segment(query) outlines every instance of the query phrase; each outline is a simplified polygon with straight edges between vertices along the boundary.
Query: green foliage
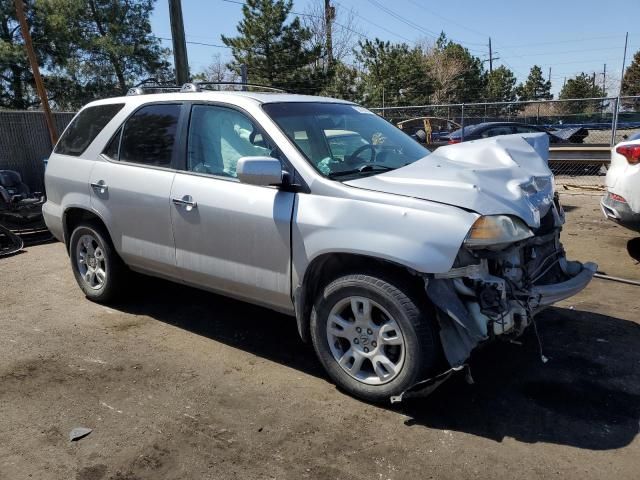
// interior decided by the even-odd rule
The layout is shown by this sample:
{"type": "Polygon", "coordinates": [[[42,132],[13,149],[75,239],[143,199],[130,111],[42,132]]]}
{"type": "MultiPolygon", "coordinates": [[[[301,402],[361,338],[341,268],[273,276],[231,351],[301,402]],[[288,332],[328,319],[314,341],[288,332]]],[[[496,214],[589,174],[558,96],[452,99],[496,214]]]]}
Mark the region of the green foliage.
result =
{"type": "MultiPolygon", "coordinates": [[[[630,65],[626,69],[623,77],[622,88],[622,95],[629,96],[640,96],[640,50],[635,53],[633,60],[630,65]]],[[[635,107],[640,107],[640,99],[635,99],[633,100],[625,100],[624,102],[626,106],[635,107]]]]}
{"type": "Polygon", "coordinates": [[[518,86],[516,92],[519,100],[548,100],[553,98],[553,96],[550,92],[551,88],[551,82],[544,79],[542,69],[535,64],[531,69],[528,77],[526,81],[518,86]]]}
{"type": "Polygon", "coordinates": [[[411,105],[428,103],[433,88],[427,64],[424,60],[423,51],[418,47],[410,47],[406,44],[393,44],[389,42],[384,42],[376,38],[373,42],[369,40],[359,42],[358,48],[355,52],[356,61],[363,67],[358,94],[364,104],[372,106],[379,106],[383,104],[390,106],[411,105]]]}
{"type": "MultiPolygon", "coordinates": [[[[605,94],[601,86],[596,85],[595,76],[590,75],[583,72],[573,78],[568,80],[561,90],[558,98],[562,100],[571,99],[579,99],[603,97],[605,94]]],[[[569,114],[590,113],[594,113],[601,110],[602,106],[602,102],[598,101],[580,101],[570,102],[562,102],[557,105],[558,110],[562,113],[569,114]]]]}
{"type": "MultiPolygon", "coordinates": [[[[16,16],[14,0],[0,0],[0,108],[25,109],[30,108],[39,103],[35,94],[34,81],[27,57],[19,25],[16,16]]],[[[25,6],[27,21],[31,27],[31,34],[36,54],[44,68],[51,67],[59,56],[46,39],[43,17],[34,7],[35,0],[28,0],[25,6]]]]}
{"type": "Polygon", "coordinates": [[[362,96],[362,89],[360,73],[356,68],[339,61],[334,60],[333,71],[324,88],[320,91],[320,95],[322,95],[354,101],[360,101],[362,96]]]}
{"type": "MultiPolygon", "coordinates": [[[[152,34],[149,18],[156,0],[28,0],[26,7],[31,33],[50,100],[57,109],[76,109],[90,100],[127,93],[126,89],[143,78],[154,77],[166,78],[170,76],[169,65],[166,60],[167,53],[152,34]]],[[[33,80],[15,15],[13,0],[0,0],[0,13],[3,19],[0,26],[0,106],[10,108],[31,108],[39,103],[33,92],[33,80]]]]}
{"type": "Polygon", "coordinates": [[[516,78],[511,70],[504,66],[500,66],[487,75],[487,81],[485,97],[486,101],[493,102],[511,102],[516,100],[516,78]]]}
{"type": "Polygon", "coordinates": [[[472,55],[468,49],[459,44],[448,39],[443,31],[437,40],[434,48],[428,53],[427,58],[435,83],[435,94],[434,103],[463,103],[476,102],[482,100],[487,79],[482,62],[479,58],[472,55]]]}
{"type": "Polygon", "coordinates": [[[58,82],[69,87],[59,92],[55,99],[57,104],[79,105],[96,98],[125,94],[128,88],[141,79],[151,77],[165,79],[171,76],[167,59],[167,51],[160,46],[159,42],[152,34],[149,19],[156,0],[39,0],[50,33],[49,38],[65,48],[66,55],[58,60],[58,82]]]}
{"type": "Polygon", "coordinates": [[[240,36],[234,37],[222,36],[222,42],[231,48],[234,60],[229,66],[239,74],[241,64],[247,64],[249,83],[257,83],[282,88],[292,92],[311,93],[318,92],[331,74],[315,67],[315,63],[320,54],[320,46],[310,46],[311,32],[302,26],[298,17],[287,23],[287,18],[292,8],[292,0],[247,0],[242,9],[244,17],[236,28],[240,36]]]}

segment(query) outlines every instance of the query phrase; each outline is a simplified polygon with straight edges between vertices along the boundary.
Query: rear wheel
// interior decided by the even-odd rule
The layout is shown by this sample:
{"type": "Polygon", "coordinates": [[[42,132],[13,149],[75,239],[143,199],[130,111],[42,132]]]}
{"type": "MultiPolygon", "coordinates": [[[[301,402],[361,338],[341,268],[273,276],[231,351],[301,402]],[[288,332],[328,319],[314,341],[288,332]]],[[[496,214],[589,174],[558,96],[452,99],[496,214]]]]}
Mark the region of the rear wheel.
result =
{"type": "Polygon", "coordinates": [[[399,394],[424,378],[435,369],[439,350],[437,336],[431,316],[426,305],[410,293],[411,289],[399,282],[392,282],[369,275],[348,275],[331,282],[320,295],[315,304],[311,320],[311,330],[313,345],[320,360],[329,375],[336,384],[354,396],[376,403],[388,402],[390,397],[399,394]]]}
{"type": "Polygon", "coordinates": [[[88,223],[77,226],[72,233],[70,241],[70,256],[73,273],[79,286],[87,297],[94,301],[103,303],[113,300],[120,292],[126,279],[127,269],[113,247],[108,236],[100,226],[88,223]]]}

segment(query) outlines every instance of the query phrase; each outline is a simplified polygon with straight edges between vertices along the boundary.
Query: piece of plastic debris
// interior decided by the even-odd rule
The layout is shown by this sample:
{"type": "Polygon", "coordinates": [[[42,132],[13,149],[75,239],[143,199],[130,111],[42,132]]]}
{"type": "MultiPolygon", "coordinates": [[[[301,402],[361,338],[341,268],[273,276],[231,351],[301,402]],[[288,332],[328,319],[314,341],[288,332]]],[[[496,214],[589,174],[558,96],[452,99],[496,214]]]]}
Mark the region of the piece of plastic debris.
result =
{"type": "Polygon", "coordinates": [[[73,429],[72,429],[70,433],[70,441],[77,441],[85,437],[91,433],[92,429],[84,427],[77,427],[73,429]]]}

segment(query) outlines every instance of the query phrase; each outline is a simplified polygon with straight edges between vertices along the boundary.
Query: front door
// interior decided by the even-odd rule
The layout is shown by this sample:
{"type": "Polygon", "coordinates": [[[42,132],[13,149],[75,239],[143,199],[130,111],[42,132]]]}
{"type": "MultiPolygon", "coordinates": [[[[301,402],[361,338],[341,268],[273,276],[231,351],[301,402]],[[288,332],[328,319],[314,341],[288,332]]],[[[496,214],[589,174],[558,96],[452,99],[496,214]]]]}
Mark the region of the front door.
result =
{"type": "Polygon", "coordinates": [[[184,281],[232,296],[282,310],[291,311],[290,280],[290,226],[295,194],[272,187],[265,187],[242,184],[237,180],[236,167],[238,159],[244,156],[268,156],[275,152],[266,138],[246,115],[232,108],[209,105],[195,105],[191,108],[185,169],[177,172],[171,191],[171,214],[176,251],[177,266],[184,281]]]}
{"type": "Polygon", "coordinates": [[[92,206],[104,220],[110,231],[115,247],[125,262],[134,268],[172,278],[177,277],[170,207],[170,193],[175,174],[172,164],[177,127],[182,104],[173,104],[150,104],[139,109],[128,119],[111,141],[103,153],[101,161],[97,161],[91,173],[91,198],[92,206]]]}

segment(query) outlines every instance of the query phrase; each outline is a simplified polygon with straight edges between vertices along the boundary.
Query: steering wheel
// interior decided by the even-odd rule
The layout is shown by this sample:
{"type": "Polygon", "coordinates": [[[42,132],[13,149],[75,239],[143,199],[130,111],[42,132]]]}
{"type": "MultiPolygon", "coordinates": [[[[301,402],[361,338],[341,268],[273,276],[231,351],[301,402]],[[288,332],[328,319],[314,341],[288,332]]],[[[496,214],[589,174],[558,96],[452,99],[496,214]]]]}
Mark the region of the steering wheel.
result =
{"type": "Polygon", "coordinates": [[[371,157],[369,163],[375,162],[376,154],[375,146],[371,144],[365,144],[357,149],[348,157],[347,162],[352,163],[358,158],[359,154],[368,149],[371,151],[371,157]]]}

